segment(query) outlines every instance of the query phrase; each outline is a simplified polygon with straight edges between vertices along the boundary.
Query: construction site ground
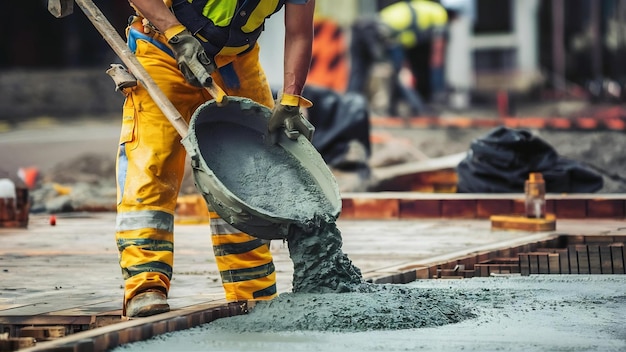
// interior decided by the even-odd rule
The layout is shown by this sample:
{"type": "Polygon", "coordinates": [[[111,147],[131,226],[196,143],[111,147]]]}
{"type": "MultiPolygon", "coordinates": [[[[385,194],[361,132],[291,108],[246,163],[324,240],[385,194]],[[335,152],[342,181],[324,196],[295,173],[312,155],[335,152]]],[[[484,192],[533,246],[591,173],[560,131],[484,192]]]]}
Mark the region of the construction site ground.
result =
{"type": "MultiPolygon", "coordinates": [[[[622,313],[626,288],[626,275],[536,275],[530,282],[517,275],[459,280],[418,280],[417,286],[443,285],[464,295],[470,290],[482,290],[486,295],[470,294],[466,303],[481,309],[484,314],[475,320],[421,331],[377,332],[318,336],[314,333],[254,335],[230,345],[225,341],[233,339],[226,335],[198,344],[182,345],[194,332],[174,338],[181,350],[265,350],[273,349],[325,350],[505,350],[622,351],[626,349],[625,321],[622,313]],[[495,300],[487,297],[506,294],[512,297],[495,300]],[[568,295],[577,290],[581,293],[575,299],[568,295]],[[378,341],[369,345],[361,341],[373,340],[378,341]],[[540,294],[551,294],[549,300],[540,294]],[[511,289],[499,291],[509,284],[511,289]]],[[[122,280],[114,238],[115,214],[111,212],[71,212],[56,214],[56,223],[52,227],[48,213],[32,214],[27,229],[0,228],[0,323],[4,326],[18,321],[36,323],[49,322],[54,325],[54,317],[89,317],[93,322],[104,316],[101,329],[122,330],[137,327],[137,321],[121,321],[122,280]]],[[[548,238],[557,234],[599,236],[615,233],[623,235],[624,222],[623,217],[612,219],[557,219],[557,230],[549,232],[493,231],[488,219],[430,218],[405,220],[397,219],[340,219],[338,223],[344,240],[344,251],[363,272],[365,278],[390,277],[413,267],[423,267],[476,253],[518,246],[548,238]]],[[[114,156],[120,127],[116,118],[95,119],[91,117],[64,122],[43,118],[4,132],[0,140],[0,164],[3,170],[14,172],[21,167],[36,166],[48,182],[53,182],[60,171],[57,166],[85,155],[114,156]]],[[[224,304],[223,293],[213,258],[207,223],[177,224],[174,275],[170,297],[173,310],[167,317],[172,319],[192,309],[224,304]]],[[[405,145],[403,158],[430,158],[466,151],[470,140],[485,133],[487,128],[382,129],[375,126],[373,133],[390,143],[375,145],[377,154],[396,145],[405,145]]],[[[609,166],[622,157],[625,142],[621,131],[540,131],[549,142],[561,140],[562,144],[552,143],[557,150],[571,157],[586,155],[585,162],[607,160],[609,166]],[[585,142],[598,147],[583,148],[585,142]]],[[[290,291],[292,267],[287,248],[281,241],[273,241],[271,245],[277,267],[279,291],[290,291]]],[[[158,339],[155,345],[147,345],[144,350],[160,350],[158,339]]],[[[174,349],[165,341],[161,341],[162,350],[174,349]]],[[[84,338],[82,333],[62,339],[84,338]]],[[[621,162],[612,172],[620,174],[621,162]]],[[[127,350],[143,350],[137,344],[127,350]]],[[[71,173],[71,165],[64,167],[71,173]]]]}
{"type": "MultiPolygon", "coordinates": [[[[535,277],[530,281],[520,281],[519,275],[484,278],[458,280],[435,280],[448,289],[458,290],[459,295],[467,294],[464,284],[484,291],[484,295],[469,295],[465,301],[472,309],[484,309],[485,299],[490,303],[488,314],[456,327],[430,328],[426,331],[384,332],[370,332],[376,342],[379,335],[394,341],[389,350],[399,350],[403,340],[405,347],[422,345],[428,350],[457,350],[462,347],[471,350],[491,350],[495,347],[511,351],[523,346],[540,346],[529,350],[555,350],[576,351],[591,350],[616,351],[626,349],[626,337],[623,328],[625,322],[622,312],[626,290],[626,275],[566,275],[535,277]],[[545,323],[558,320],[561,313],[571,321],[553,325],[545,323]],[[526,290],[550,293],[552,299],[538,297],[526,290]],[[563,292],[564,288],[578,292],[576,300],[563,292]],[[485,324],[491,329],[503,329],[486,333],[482,328],[473,330],[485,324]],[[493,295],[512,295],[492,303],[493,295]],[[443,343],[444,336],[453,340],[449,346],[443,343]],[[512,285],[509,289],[497,294],[503,286],[512,285]],[[480,333],[480,338],[473,339],[473,331],[480,333]],[[501,326],[492,323],[492,319],[501,322],[501,326]],[[522,304],[528,300],[532,301],[528,307],[522,304]]],[[[28,229],[0,229],[0,265],[1,269],[0,310],[0,324],[29,322],[38,325],[56,325],[70,317],[90,317],[94,323],[99,315],[102,325],[112,324],[99,329],[128,329],[134,321],[121,321],[122,279],[113,235],[115,220],[115,213],[75,213],[58,217],[55,227],[50,225],[48,215],[33,216],[28,229]]],[[[344,241],[344,251],[363,272],[366,279],[401,272],[403,268],[454,259],[473,253],[520,245],[550,237],[556,232],[492,231],[487,220],[440,220],[385,221],[338,221],[344,241]]],[[[176,226],[175,270],[169,299],[174,314],[209,303],[224,304],[222,290],[215,264],[206,223],[176,226]]],[[[563,220],[558,222],[558,233],[585,235],[619,233],[624,222],[615,220],[563,220]]],[[[280,292],[290,292],[292,266],[286,246],[280,241],[273,241],[271,247],[275,258],[280,292]]],[[[230,349],[265,350],[266,346],[252,343],[255,337],[236,340],[230,349]]],[[[306,346],[330,347],[326,342],[315,342],[300,335],[298,348],[308,350],[306,346]]],[[[224,339],[217,337],[212,346],[216,350],[223,350],[224,339]]],[[[180,350],[198,350],[198,346],[183,338],[191,345],[179,345],[180,350]]],[[[169,350],[157,344],[148,350],[169,350]]],[[[370,346],[381,347],[379,341],[370,346]]]]}
{"type": "MultiPolygon", "coordinates": [[[[121,310],[122,279],[114,237],[115,217],[114,213],[83,213],[57,216],[56,226],[50,226],[48,216],[33,216],[28,229],[0,229],[2,240],[1,258],[2,276],[1,315],[25,315],[52,314],[68,315],[71,310],[80,309],[85,315],[121,310]]],[[[522,232],[490,231],[488,221],[341,221],[339,225],[344,239],[344,251],[363,272],[366,277],[370,273],[435,259],[440,256],[456,257],[483,248],[528,242],[546,235],[522,232]]],[[[175,269],[170,300],[173,307],[178,308],[196,303],[222,299],[223,292],[214,260],[207,224],[176,225],[175,269]]],[[[291,289],[292,267],[287,248],[280,240],[274,240],[271,245],[277,269],[279,291],[284,292],[291,289]]],[[[579,221],[560,225],[562,231],[586,228],[588,233],[614,229],[620,225],[616,222],[603,222],[591,227],[579,221]]]]}

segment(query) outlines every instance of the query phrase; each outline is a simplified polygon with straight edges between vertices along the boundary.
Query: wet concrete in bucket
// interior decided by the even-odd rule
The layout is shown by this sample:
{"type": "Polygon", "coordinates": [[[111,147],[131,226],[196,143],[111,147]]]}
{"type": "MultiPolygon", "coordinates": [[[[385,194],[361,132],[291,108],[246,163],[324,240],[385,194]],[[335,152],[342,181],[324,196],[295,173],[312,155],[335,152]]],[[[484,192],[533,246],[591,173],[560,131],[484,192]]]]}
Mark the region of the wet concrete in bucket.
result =
{"type": "Polygon", "coordinates": [[[269,215],[300,221],[311,219],[318,214],[325,214],[333,209],[328,199],[320,190],[312,176],[295,157],[278,145],[269,144],[264,138],[263,134],[258,131],[228,123],[215,123],[207,126],[200,124],[197,129],[197,134],[203,137],[198,139],[201,155],[211,170],[227,189],[254,209],[262,210],[269,215]]]}

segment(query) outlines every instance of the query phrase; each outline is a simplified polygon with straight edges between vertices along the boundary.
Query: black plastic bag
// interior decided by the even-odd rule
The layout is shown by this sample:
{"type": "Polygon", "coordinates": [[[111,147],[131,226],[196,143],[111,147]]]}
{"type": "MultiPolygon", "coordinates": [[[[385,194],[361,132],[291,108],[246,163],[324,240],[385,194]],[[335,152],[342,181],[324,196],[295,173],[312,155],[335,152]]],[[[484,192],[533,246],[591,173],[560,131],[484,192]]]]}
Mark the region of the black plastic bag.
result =
{"type": "Polygon", "coordinates": [[[367,102],[363,96],[357,93],[349,93],[340,94],[327,88],[308,85],[304,87],[303,96],[313,101],[313,106],[308,109],[308,119],[315,127],[315,132],[311,143],[320,153],[328,165],[337,166],[343,162],[350,141],[355,140],[363,144],[368,158],[371,152],[369,113],[367,102]]]}
{"type": "Polygon", "coordinates": [[[545,181],[547,193],[593,193],[603,188],[603,180],[602,176],[590,168],[576,161],[559,156],[554,148],[544,141],[525,130],[510,129],[505,127],[498,127],[472,142],[466,158],[460,162],[457,168],[458,179],[457,188],[457,193],[515,193],[524,192],[524,184],[530,172],[541,172],[545,181]]]}

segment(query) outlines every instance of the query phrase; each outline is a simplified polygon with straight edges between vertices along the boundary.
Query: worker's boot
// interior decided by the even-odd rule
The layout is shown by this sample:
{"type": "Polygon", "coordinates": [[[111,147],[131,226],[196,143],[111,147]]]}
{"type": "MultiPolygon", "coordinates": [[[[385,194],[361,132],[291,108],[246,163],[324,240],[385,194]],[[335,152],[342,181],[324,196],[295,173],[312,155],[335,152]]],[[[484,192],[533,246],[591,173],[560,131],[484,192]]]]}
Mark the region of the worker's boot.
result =
{"type": "Polygon", "coordinates": [[[125,310],[125,316],[130,317],[145,317],[167,312],[170,310],[166,295],[162,290],[156,289],[149,289],[136,295],[127,302],[125,310]]]}

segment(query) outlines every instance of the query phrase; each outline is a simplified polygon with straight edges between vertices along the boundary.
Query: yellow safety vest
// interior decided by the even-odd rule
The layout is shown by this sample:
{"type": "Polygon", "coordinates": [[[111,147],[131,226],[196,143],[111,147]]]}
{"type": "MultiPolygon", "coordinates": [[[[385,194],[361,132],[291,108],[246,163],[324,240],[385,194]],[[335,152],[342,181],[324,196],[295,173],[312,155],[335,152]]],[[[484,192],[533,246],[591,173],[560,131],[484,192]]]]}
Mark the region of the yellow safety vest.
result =
{"type": "Polygon", "coordinates": [[[420,42],[428,40],[435,34],[440,33],[445,30],[448,18],[445,8],[436,2],[425,0],[414,0],[410,1],[401,1],[388,6],[384,8],[380,11],[380,20],[394,31],[394,36],[399,43],[405,47],[412,47],[420,42]]]}

